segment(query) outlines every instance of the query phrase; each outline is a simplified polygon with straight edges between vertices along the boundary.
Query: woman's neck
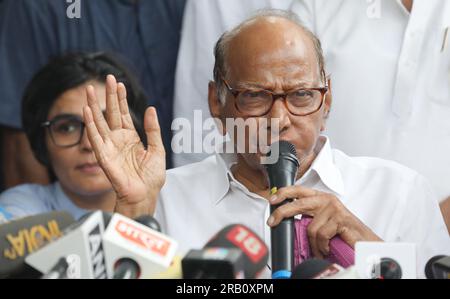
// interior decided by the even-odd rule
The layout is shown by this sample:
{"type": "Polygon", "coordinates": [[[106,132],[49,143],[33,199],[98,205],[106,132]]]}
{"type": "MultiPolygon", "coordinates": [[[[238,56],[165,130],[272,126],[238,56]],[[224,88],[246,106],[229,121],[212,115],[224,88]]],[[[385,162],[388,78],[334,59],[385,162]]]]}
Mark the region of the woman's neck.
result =
{"type": "Polygon", "coordinates": [[[75,205],[80,208],[86,210],[100,210],[108,212],[113,212],[115,207],[116,195],[112,189],[108,191],[94,195],[81,195],[73,192],[61,185],[62,190],[75,205]]]}

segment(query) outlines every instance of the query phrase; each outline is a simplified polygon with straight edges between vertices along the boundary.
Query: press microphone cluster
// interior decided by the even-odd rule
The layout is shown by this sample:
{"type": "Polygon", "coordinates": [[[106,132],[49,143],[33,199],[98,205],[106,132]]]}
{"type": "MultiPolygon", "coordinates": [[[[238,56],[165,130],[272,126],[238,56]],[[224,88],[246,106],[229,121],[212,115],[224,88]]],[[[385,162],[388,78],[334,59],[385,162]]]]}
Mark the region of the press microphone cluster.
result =
{"type": "Polygon", "coordinates": [[[178,245],[176,241],[162,234],[158,223],[152,216],[144,216],[134,220],[118,214],[112,214],[98,211],[89,214],[66,228],[58,239],[26,257],[26,263],[45,275],[41,278],[50,279],[63,279],[78,278],[99,279],[112,278],[116,279],[187,278],[257,278],[267,265],[268,257],[268,248],[258,236],[248,228],[239,224],[227,226],[211,238],[204,248],[199,250],[191,250],[183,259],[177,253],[178,245]]]}
{"type": "Polygon", "coordinates": [[[134,220],[118,214],[113,214],[97,211],[87,215],[65,230],[62,237],[27,257],[25,262],[45,275],[41,278],[61,279],[66,278],[101,279],[113,278],[118,279],[127,279],[148,278],[153,274],[161,272],[170,266],[177,249],[177,242],[157,231],[160,227],[156,220],[150,216],[144,216],[134,220]]]}

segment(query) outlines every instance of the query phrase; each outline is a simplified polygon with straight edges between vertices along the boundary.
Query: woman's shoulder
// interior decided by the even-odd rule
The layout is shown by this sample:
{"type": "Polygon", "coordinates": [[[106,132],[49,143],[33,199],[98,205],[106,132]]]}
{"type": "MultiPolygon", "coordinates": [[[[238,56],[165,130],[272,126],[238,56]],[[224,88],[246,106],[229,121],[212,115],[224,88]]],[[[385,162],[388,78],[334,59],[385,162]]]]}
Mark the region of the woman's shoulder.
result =
{"type": "Polygon", "coordinates": [[[15,218],[20,217],[48,212],[50,210],[50,206],[49,202],[53,199],[55,185],[22,184],[6,190],[0,194],[0,205],[15,218]]]}

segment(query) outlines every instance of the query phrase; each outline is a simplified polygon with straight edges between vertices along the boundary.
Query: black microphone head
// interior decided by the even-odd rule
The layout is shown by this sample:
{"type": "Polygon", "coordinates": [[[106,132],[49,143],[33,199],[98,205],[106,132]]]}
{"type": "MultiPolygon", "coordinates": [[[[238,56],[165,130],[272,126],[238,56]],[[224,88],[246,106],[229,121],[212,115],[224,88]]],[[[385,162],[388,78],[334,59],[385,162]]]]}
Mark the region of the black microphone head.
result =
{"type": "Polygon", "coordinates": [[[293,185],[295,181],[296,176],[299,166],[299,162],[297,158],[297,153],[294,145],[286,141],[279,141],[274,143],[270,146],[270,150],[268,156],[276,155],[278,152],[278,158],[275,163],[265,165],[267,172],[268,177],[271,188],[275,187],[279,188],[293,185]]]}
{"type": "Polygon", "coordinates": [[[190,250],[182,260],[182,267],[183,279],[235,279],[244,278],[245,266],[245,255],[240,249],[234,248],[221,248],[210,247],[200,250],[190,250]]]}
{"type": "Polygon", "coordinates": [[[9,222],[0,226],[0,278],[5,278],[19,275],[26,267],[24,260],[30,253],[34,252],[56,239],[62,236],[62,231],[72,224],[75,220],[68,212],[51,212],[49,213],[27,217],[9,222]]]}
{"type": "MultiPolygon", "coordinates": [[[[295,146],[291,143],[287,141],[282,140],[277,142],[278,143],[279,149],[281,155],[285,155],[289,154],[294,156],[295,158],[297,155],[297,154],[295,146]]],[[[276,145],[275,143],[271,145],[271,148],[273,148],[273,146],[277,146],[276,145]]]]}
{"type": "Polygon", "coordinates": [[[316,259],[315,258],[307,260],[295,267],[291,277],[293,279],[312,279],[316,277],[318,275],[323,272],[332,265],[331,263],[325,260],[321,259],[316,259]]]}
{"type": "Polygon", "coordinates": [[[153,217],[149,215],[143,215],[134,219],[135,221],[148,227],[158,232],[161,232],[161,228],[159,222],[153,217]]]}
{"type": "MultiPolygon", "coordinates": [[[[102,213],[103,218],[104,226],[107,227],[113,215],[113,213],[104,211],[101,211],[102,213]]],[[[86,220],[97,211],[91,211],[85,214],[77,220],[77,223],[82,223],[86,220]]]]}
{"type": "Polygon", "coordinates": [[[395,260],[391,258],[386,257],[382,258],[381,258],[380,262],[373,267],[372,272],[372,278],[377,279],[401,279],[402,277],[402,269],[399,263],[395,260]]]}
{"type": "Polygon", "coordinates": [[[436,278],[434,272],[433,268],[433,264],[438,260],[445,257],[445,255],[438,255],[431,258],[430,259],[427,263],[425,267],[425,275],[427,279],[434,279],[436,278]]]}
{"type": "Polygon", "coordinates": [[[110,222],[113,215],[113,213],[109,212],[107,212],[103,211],[103,219],[105,228],[107,228],[110,222]]]}
{"type": "Polygon", "coordinates": [[[244,255],[245,278],[251,279],[256,278],[267,265],[269,255],[267,246],[258,235],[246,226],[239,224],[234,224],[226,227],[216,234],[204,247],[205,248],[217,247],[218,248],[236,248],[242,251],[244,255]]]}
{"type": "Polygon", "coordinates": [[[114,274],[113,279],[136,279],[140,278],[141,270],[138,263],[132,259],[128,258],[122,258],[115,263],[114,268],[114,274]]]}
{"type": "Polygon", "coordinates": [[[67,271],[69,267],[69,264],[66,257],[61,257],[51,270],[47,273],[42,276],[41,279],[66,279],[67,277],[67,271]]]}

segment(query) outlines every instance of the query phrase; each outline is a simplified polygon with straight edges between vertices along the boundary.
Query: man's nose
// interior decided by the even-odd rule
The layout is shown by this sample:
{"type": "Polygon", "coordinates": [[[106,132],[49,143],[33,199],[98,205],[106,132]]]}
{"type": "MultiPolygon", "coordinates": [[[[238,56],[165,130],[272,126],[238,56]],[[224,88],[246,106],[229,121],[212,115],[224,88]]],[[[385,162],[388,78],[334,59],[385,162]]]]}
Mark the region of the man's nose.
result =
{"type": "MultiPolygon", "coordinates": [[[[285,100],[281,98],[277,98],[274,102],[272,107],[268,114],[269,118],[269,123],[272,123],[274,121],[278,122],[279,127],[279,131],[280,133],[284,131],[289,128],[291,124],[290,117],[290,113],[287,108],[285,102],[285,100]]],[[[273,130],[272,125],[268,126],[272,128],[273,130]]]]}

